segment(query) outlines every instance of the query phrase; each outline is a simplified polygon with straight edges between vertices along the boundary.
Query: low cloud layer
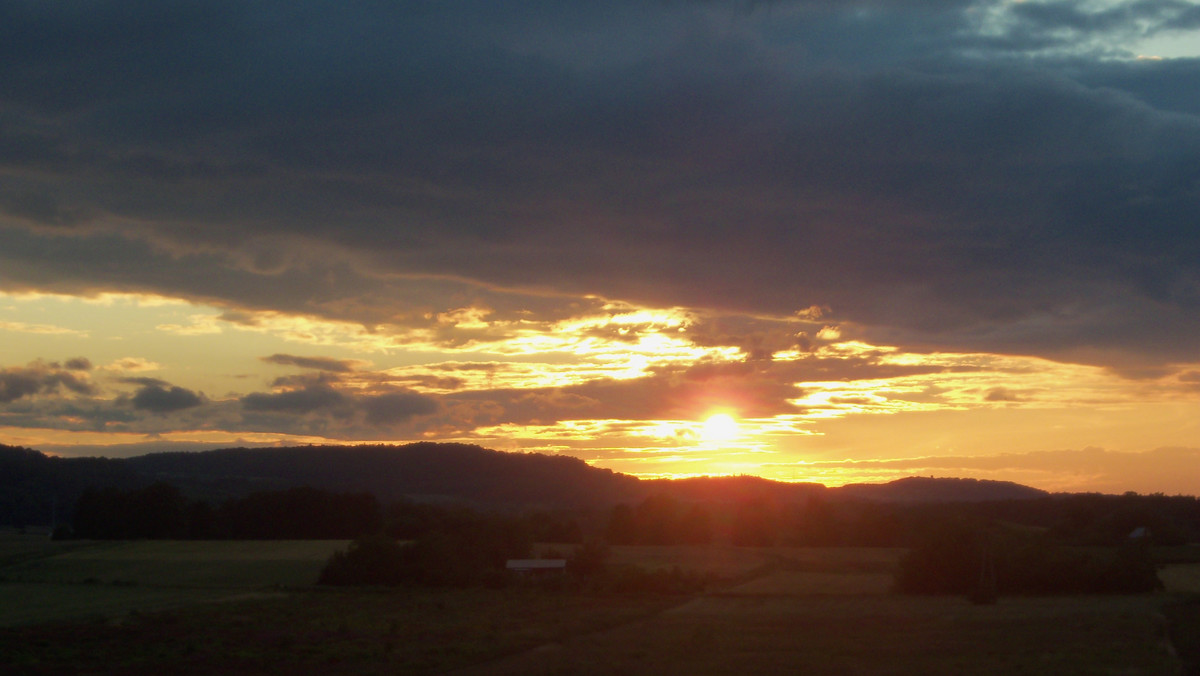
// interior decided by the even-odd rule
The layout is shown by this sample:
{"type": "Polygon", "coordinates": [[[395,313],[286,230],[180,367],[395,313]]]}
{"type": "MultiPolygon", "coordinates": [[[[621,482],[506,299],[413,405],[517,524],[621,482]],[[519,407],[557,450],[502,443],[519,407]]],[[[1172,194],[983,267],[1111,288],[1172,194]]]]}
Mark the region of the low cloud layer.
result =
{"type": "Polygon", "coordinates": [[[62,390],[79,395],[87,395],[95,393],[95,389],[86,372],[92,368],[90,362],[83,358],[74,358],[62,364],[55,362],[36,362],[23,367],[12,367],[0,369],[0,404],[5,404],[24,398],[44,394],[56,394],[62,390]]]}
{"type": "Polygon", "coordinates": [[[140,388],[132,398],[132,403],[135,408],[161,414],[169,413],[198,406],[203,403],[203,399],[195,393],[182,387],[175,386],[167,387],[156,384],[149,384],[140,388]]]}

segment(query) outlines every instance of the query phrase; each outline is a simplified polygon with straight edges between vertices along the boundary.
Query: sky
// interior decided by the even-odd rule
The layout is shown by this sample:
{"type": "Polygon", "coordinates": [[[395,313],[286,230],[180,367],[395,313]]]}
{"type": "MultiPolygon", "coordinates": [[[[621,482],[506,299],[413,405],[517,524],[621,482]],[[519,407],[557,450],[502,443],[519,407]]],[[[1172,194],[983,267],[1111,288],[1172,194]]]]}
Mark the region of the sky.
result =
{"type": "Polygon", "coordinates": [[[782,0],[440,1],[0,0],[0,441],[64,456],[114,456],[238,446],[456,441],[502,450],[572,455],[604,468],[645,477],[742,474],[837,485],[924,475],[1010,480],[1053,491],[1200,493],[1200,3],[1181,0],[782,0]]]}

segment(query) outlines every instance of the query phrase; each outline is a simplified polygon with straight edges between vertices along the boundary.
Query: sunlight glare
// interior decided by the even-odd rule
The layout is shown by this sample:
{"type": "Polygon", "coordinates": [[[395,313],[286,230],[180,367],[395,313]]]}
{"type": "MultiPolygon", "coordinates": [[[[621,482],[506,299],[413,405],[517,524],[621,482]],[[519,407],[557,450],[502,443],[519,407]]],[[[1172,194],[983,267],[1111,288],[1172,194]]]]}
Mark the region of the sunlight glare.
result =
{"type": "Polygon", "coordinates": [[[737,421],[730,414],[719,413],[709,416],[703,426],[702,435],[704,440],[708,442],[724,442],[736,438],[740,431],[737,421]]]}

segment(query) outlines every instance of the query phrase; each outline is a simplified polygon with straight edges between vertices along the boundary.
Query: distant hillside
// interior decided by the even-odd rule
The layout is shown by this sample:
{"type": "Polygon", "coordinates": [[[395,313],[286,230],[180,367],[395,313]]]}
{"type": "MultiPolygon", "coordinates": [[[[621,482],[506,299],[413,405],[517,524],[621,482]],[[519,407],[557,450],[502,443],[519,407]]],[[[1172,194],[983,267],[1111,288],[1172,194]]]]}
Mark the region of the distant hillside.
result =
{"type": "Polygon", "coordinates": [[[755,500],[764,500],[777,503],[790,503],[803,502],[813,497],[828,498],[832,496],[831,490],[821,484],[780,482],[750,475],[739,476],[697,477],[675,479],[642,480],[642,491],[647,494],[665,493],[684,501],[707,501],[733,503],[755,500]]]}
{"type": "Polygon", "coordinates": [[[379,445],[361,446],[313,446],[261,449],[236,448],[194,453],[159,453],[131,458],[126,461],[140,474],[175,483],[198,492],[212,492],[219,484],[268,488],[303,485],[338,491],[367,491],[386,501],[406,497],[421,500],[450,500],[489,504],[576,506],[610,504],[640,495],[637,478],[590,466],[578,458],[527,453],[506,453],[472,445],[421,442],[402,446],[379,445]]]}
{"type": "Polygon", "coordinates": [[[850,484],[831,490],[840,498],[862,499],[883,502],[977,502],[1032,499],[1047,496],[1047,492],[1012,482],[959,478],[910,477],[883,484],[850,484]]]}
{"type": "Polygon", "coordinates": [[[527,453],[508,453],[465,444],[417,443],[408,445],[314,446],[279,448],[234,448],[200,452],[157,453],[125,459],[49,457],[36,450],[0,445],[0,525],[48,524],[52,518],[66,518],[80,493],[89,486],[128,489],[166,480],[194,498],[217,502],[259,491],[308,486],[330,491],[369,492],[386,502],[402,498],[424,501],[461,502],[483,507],[607,508],[620,503],[633,504],[655,494],[667,494],[681,501],[731,503],[761,500],[777,504],[802,504],[816,498],[828,502],[851,500],[900,503],[941,502],[975,502],[1043,497],[1045,492],[1008,482],[956,479],[908,478],[886,484],[857,484],[831,489],[819,484],[777,482],[753,476],[709,477],[669,480],[645,480],[591,466],[578,458],[527,453]]]}
{"type": "Polygon", "coordinates": [[[32,449],[0,445],[0,525],[20,526],[31,525],[47,525],[68,515],[80,493],[89,486],[102,485],[122,489],[129,489],[141,485],[142,480],[134,470],[119,460],[91,458],[64,459],[52,457],[32,449]]]}

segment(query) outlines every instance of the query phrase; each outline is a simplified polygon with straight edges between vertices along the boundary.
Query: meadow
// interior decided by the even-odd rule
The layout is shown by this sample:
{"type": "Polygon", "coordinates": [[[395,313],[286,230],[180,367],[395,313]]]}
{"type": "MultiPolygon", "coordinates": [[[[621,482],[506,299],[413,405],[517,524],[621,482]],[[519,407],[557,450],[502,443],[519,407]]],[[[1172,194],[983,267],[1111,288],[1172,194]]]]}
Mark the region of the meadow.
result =
{"type": "Polygon", "coordinates": [[[143,612],[279,593],[280,588],[310,586],[330,553],[345,545],[345,541],[203,542],[161,541],[111,542],[51,541],[43,535],[0,534],[0,627],[45,622],[79,620],[93,621],[118,619],[134,611],[143,612]]]}
{"type": "Polygon", "coordinates": [[[891,573],[904,550],[863,548],[612,547],[610,564],[697,571],[718,580],[703,594],[685,596],[592,594],[519,585],[495,589],[324,589],[311,586],[326,557],[345,542],[51,542],[43,538],[0,536],[0,661],[6,674],[398,674],[741,674],[764,673],[865,674],[1180,674],[1180,660],[1167,651],[1163,608],[1200,591],[1200,566],[1182,561],[1160,571],[1168,592],[1143,596],[1003,598],[995,606],[976,606],[958,597],[905,597],[890,593],[891,573]]]}

